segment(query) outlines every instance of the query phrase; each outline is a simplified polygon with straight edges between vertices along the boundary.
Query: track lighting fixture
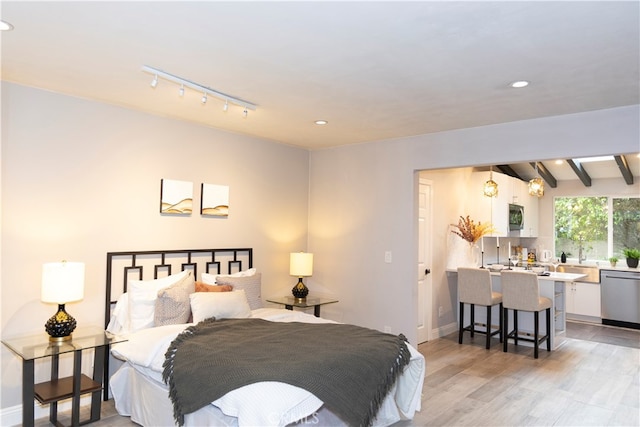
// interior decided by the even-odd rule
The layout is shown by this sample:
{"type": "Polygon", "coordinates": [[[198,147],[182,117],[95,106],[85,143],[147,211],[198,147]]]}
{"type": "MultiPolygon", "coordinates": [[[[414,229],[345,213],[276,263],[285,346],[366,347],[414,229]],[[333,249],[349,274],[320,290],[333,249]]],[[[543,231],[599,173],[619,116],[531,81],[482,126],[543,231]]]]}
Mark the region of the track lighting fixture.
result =
{"type": "Polygon", "coordinates": [[[234,104],[243,108],[243,117],[248,117],[248,110],[256,110],[256,105],[250,102],[231,96],[210,88],[165,72],[161,70],[144,65],[141,70],[154,76],[151,86],[154,88],[157,86],[159,78],[178,84],[180,87],[178,92],[180,97],[184,96],[185,87],[196,91],[202,93],[201,103],[206,105],[209,95],[224,101],[223,111],[227,112],[230,104],[234,104]]]}

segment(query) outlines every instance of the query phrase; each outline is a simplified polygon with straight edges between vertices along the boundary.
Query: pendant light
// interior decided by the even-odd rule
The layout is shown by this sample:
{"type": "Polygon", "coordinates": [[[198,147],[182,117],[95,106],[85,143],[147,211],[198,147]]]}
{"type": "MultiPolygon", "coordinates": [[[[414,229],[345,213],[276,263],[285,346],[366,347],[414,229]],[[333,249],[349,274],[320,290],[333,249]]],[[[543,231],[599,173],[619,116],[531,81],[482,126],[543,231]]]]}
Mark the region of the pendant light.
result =
{"type": "Polygon", "coordinates": [[[484,186],[483,191],[485,196],[488,197],[497,197],[498,195],[498,185],[492,178],[492,166],[490,166],[490,173],[489,180],[484,183],[484,186]]]}
{"type": "Polygon", "coordinates": [[[531,196],[543,197],[544,193],[544,182],[538,174],[538,161],[535,165],[536,176],[529,181],[528,186],[528,191],[531,196]]]}

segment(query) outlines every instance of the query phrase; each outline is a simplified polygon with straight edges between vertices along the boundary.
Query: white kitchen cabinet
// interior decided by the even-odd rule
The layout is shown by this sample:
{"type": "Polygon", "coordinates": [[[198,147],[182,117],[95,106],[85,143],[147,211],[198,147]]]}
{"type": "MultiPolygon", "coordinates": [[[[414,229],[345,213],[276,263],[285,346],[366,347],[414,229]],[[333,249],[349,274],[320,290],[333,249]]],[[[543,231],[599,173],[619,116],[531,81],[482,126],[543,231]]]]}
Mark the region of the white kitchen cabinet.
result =
{"type": "Polygon", "coordinates": [[[496,232],[492,235],[518,237],[536,237],[538,233],[538,198],[528,194],[528,183],[498,172],[493,171],[493,179],[498,185],[498,196],[494,198],[484,196],[483,191],[484,183],[490,178],[490,172],[476,172],[472,174],[469,198],[470,203],[469,214],[474,221],[489,222],[493,224],[496,232]],[[509,231],[509,207],[511,203],[522,205],[524,209],[524,229],[517,231],[509,231]]]}
{"type": "MultiPolygon", "coordinates": [[[[515,178],[511,178],[513,181],[513,189],[511,203],[517,204],[524,207],[524,228],[520,232],[519,237],[537,237],[538,233],[538,197],[529,195],[528,190],[528,182],[523,181],[515,178]]],[[[512,231],[511,233],[512,237],[514,235],[512,231]]]]}
{"type": "Polygon", "coordinates": [[[589,317],[592,318],[601,318],[601,301],[600,284],[581,282],[566,283],[565,296],[566,294],[566,310],[568,317],[579,318],[589,317]]]}

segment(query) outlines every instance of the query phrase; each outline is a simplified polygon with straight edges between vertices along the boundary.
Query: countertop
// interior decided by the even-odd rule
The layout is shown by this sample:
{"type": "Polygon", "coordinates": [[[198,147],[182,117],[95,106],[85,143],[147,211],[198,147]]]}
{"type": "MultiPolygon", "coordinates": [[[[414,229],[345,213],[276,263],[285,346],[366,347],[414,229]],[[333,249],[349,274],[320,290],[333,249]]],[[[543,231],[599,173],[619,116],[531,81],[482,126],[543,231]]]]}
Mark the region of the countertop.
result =
{"type": "MultiPolygon", "coordinates": [[[[557,264],[560,266],[564,265],[571,266],[583,267],[592,268],[597,268],[600,270],[608,270],[623,271],[640,272],[640,268],[632,268],[628,267],[625,260],[620,260],[616,265],[616,267],[611,267],[608,261],[591,262],[587,263],[579,264],[573,263],[557,264]]],[[[547,262],[536,262],[537,265],[547,266],[549,269],[553,269],[552,264],[547,262]]]]}
{"type": "MultiPolygon", "coordinates": [[[[538,276],[539,280],[553,281],[560,282],[573,282],[578,280],[581,278],[586,277],[586,274],[568,273],[550,272],[549,276],[538,276]]],[[[501,273],[498,271],[490,271],[491,276],[500,276],[501,273]]],[[[453,269],[446,270],[457,274],[457,270],[453,269]]],[[[502,271],[510,271],[506,269],[502,271]]]]}

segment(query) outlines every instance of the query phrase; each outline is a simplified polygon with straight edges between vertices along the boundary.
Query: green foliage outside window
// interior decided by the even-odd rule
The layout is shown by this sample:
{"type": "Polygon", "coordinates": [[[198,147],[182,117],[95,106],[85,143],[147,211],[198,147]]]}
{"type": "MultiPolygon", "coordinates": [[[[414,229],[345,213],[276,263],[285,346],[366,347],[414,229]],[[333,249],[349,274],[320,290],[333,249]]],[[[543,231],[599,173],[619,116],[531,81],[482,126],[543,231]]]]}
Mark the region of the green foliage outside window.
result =
{"type": "Polygon", "coordinates": [[[621,254],[623,249],[630,248],[640,249],[640,198],[615,198],[613,201],[613,252],[616,254],[621,254]]]}
{"type": "Polygon", "coordinates": [[[640,248],[640,198],[579,197],[557,197],[554,202],[555,216],[555,239],[556,257],[563,251],[569,256],[575,257],[580,260],[591,259],[607,259],[611,256],[621,255],[624,248],[640,248]],[[609,239],[611,239],[612,252],[609,253],[609,239]],[[613,224],[610,234],[609,223],[613,224]]]}

